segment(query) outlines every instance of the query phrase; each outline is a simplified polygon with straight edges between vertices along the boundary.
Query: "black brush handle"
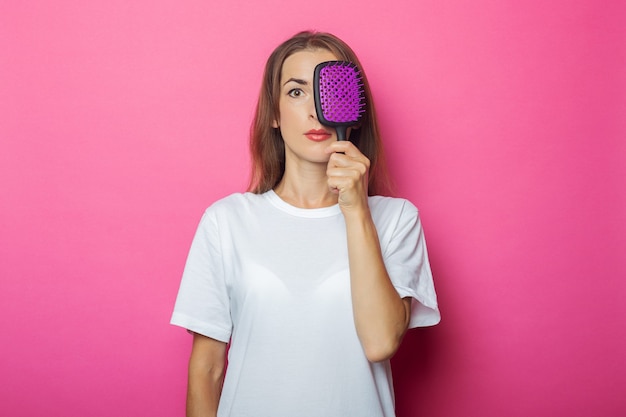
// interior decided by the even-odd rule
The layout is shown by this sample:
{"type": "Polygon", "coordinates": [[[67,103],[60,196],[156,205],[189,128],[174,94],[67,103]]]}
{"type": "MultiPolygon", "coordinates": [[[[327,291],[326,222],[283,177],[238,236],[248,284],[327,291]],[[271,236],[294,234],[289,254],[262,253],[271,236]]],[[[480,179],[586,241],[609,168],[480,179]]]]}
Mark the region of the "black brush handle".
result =
{"type": "Polygon", "coordinates": [[[343,141],[347,140],[347,126],[346,126],[341,125],[336,127],[337,139],[339,141],[343,141]]]}

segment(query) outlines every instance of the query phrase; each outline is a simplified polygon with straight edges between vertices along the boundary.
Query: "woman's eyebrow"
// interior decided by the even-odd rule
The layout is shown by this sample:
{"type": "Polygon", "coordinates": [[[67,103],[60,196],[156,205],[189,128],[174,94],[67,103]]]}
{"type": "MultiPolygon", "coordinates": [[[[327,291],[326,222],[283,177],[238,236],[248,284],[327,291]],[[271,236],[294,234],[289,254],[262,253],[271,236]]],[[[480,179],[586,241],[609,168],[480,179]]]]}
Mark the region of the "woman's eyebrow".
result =
{"type": "Polygon", "coordinates": [[[306,86],[308,83],[306,80],[294,78],[289,78],[283,85],[283,86],[289,83],[290,82],[294,82],[298,84],[306,86]]]}

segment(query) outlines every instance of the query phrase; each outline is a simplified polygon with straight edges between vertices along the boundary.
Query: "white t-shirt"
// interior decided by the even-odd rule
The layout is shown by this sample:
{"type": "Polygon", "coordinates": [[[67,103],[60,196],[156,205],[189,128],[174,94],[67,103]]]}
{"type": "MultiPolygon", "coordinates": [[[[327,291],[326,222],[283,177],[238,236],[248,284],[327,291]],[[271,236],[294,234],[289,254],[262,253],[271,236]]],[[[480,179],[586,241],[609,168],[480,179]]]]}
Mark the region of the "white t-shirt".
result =
{"type": "MultiPolygon", "coordinates": [[[[338,205],[316,209],[302,209],[290,205],[271,191],[260,195],[249,193],[232,195],[217,202],[206,210],[193,241],[183,276],[171,323],[224,342],[230,342],[228,365],[218,412],[218,417],[390,417],[395,416],[393,390],[389,361],[370,363],[365,356],[356,333],[352,312],[345,221],[338,205]]],[[[369,205],[377,229],[386,268],[400,296],[413,298],[410,327],[435,325],[440,319],[423,233],[416,208],[408,200],[384,197],[369,197],[369,205]]]]}

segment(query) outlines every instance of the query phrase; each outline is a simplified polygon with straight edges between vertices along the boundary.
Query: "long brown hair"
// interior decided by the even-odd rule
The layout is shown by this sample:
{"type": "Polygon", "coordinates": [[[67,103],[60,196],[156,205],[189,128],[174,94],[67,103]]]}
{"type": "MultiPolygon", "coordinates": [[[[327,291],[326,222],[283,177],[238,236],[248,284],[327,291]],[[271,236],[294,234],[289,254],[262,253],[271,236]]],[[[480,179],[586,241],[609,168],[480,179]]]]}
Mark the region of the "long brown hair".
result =
{"type": "Polygon", "coordinates": [[[305,50],[325,49],[331,52],[340,60],[354,63],[361,69],[366,99],[366,111],[358,129],[352,129],[350,139],[370,161],[368,195],[387,194],[391,191],[384,159],[384,155],[373,100],[367,79],[357,56],[347,44],[332,34],[320,32],[304,31],[292,37],[277,47],[270,56],[266,64],[260,94],[250,132],[250,148],[252,160],[252,172],[248,190],[255,193],[263,193],[275,187],[282,178],[285,168],[285,153],[284,144],[279,129],[272,127],[273,121],[279,119],[280,78],[283,64],[288,57],[298,51],[305,50]]]}

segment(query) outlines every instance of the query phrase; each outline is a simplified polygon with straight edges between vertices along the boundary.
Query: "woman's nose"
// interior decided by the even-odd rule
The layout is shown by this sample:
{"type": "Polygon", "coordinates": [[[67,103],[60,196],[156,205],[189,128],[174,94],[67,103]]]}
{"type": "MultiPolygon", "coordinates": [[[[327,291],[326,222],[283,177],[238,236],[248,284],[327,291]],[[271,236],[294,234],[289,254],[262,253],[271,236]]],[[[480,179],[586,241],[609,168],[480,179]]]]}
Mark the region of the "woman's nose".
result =
{"type": "Polygon", "coordinates": [[[317,114],[314,100],[309,100],[311,101],[309,104],[309,117],[315,120],[317,120],[317,114]]]}

